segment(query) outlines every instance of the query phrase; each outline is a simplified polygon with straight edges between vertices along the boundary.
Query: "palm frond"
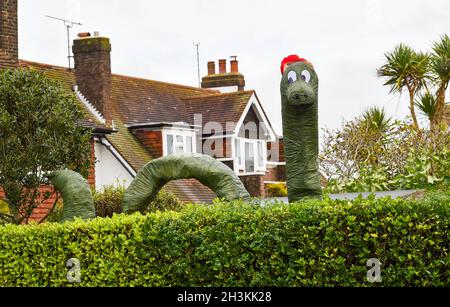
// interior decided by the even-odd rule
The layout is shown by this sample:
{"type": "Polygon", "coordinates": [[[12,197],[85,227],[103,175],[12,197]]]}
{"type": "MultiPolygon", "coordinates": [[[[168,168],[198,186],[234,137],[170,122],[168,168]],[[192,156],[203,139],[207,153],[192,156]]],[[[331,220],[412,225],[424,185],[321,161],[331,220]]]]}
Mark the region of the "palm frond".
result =
{"type": "Polygon", "coordinates": [[[429,71],[430,70],[431,58],[429,54],[414,51],[412,48],[404,44],[397,45],[393,51],[385,54],[385,63],[378,71],[378,76],[387,79],[384,85],[390,87],[390,93],[402,92],[406,86],[416,84],[418,90],[431,78],[429,71]]]}
{"type": "Polygon", "coordinates": [[[433,47],[432,61],[432,65],[433,71],[436,75],[438,79],[439,79],[444,83],[448,83],[450,79],[450,37],[446,34],[441,37],[441,40],[435,43],[433,47]]]}
{"type": "Polygon", "coordinates": [[[392,118],[389,117],[386,113],[384,109],[384,108],[375,107],[371,107],[365,111],[362,117],[362,123],[367,127],[373,131],[378,131],[383,132],[387,130],[392,122],[392,118]]]}
{"type": "Polygon", "coordinates": [[[415,106],[419,109],[420,113],[426,117],[431,121],[433,118],[437,110],[437,100],[435,96],[428,92],[424,94],[419,96],[415,103],[415,106]]]}

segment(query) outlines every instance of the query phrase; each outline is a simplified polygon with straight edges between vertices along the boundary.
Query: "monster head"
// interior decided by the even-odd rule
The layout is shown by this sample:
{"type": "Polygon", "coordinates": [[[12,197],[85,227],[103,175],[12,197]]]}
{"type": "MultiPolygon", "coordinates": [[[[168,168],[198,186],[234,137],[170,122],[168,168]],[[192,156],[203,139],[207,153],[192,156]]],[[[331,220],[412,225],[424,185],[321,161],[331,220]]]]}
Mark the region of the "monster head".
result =
{"type": "Polygon", "coordinates": [[[283,77],[281,83],[281,92],[284,106],[292,106],[297,107],[306,106],[310,106],[317,104],[318,96],[318,88],[319,82],[318,77],[312,65],[305,61],[292,63],[284,69],[283,77]]]}

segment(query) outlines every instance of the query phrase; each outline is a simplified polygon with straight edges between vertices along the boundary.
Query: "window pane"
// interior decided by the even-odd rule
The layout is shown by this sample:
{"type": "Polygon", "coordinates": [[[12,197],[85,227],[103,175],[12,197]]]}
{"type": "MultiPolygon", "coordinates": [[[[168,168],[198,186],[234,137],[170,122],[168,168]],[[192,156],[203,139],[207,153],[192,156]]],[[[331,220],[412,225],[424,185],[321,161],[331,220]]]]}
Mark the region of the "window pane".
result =
{"type": "Polygon", "coordinates": [[[241,143],[239,139],[236,139],[235,142],[235,155],[238,159],[238,163],[239,167],[242,166],[242,162],[241,147],[241,143]]]}
{"type": "Polygon", "coordinates": [[[173,135],[167,135],[167,143],[168,155],[170,155],[174,153],[174,140],[173,135]]]}
{"type": "Polygon", "coordinates": [[[264,167],[264,157],[263,142],[258,142],[258,167],[260,168],[264,167]]]}
{"type": "Polygon", "coordinates": [[[183,154],[185,152],[184,149],[184,137],[179,135],[176,135],[176,139],[174,147],[175,147],[175,153],[178,154],[183,154]]]}
{"type": "Polygon", "coordinates": [[[248,174],[249,173],[255,172],[254,150],[254,145],[255,144],[246,142],[245,145],[245,170],[248,174]]]}
{"type": "Polygon", "coordinates": [[[189,153],[193,153],[193,138],[190,136],[186,136],[186,152],[189,153]]]}

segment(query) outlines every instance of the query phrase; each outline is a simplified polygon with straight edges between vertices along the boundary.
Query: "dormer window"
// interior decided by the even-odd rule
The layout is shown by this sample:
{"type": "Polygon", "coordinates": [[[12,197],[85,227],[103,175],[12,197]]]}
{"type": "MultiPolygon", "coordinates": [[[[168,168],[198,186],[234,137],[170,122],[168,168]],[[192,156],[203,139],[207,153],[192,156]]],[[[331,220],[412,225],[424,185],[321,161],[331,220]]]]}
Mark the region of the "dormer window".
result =
{"type": "Polygon", "coordinates": [[[164,141],[164,155],[166,156],[176,154],[187,154],[196,152],[195,135],[195,131],[189,130],[176,130],[168,129],[163,131],[164,141]]]}

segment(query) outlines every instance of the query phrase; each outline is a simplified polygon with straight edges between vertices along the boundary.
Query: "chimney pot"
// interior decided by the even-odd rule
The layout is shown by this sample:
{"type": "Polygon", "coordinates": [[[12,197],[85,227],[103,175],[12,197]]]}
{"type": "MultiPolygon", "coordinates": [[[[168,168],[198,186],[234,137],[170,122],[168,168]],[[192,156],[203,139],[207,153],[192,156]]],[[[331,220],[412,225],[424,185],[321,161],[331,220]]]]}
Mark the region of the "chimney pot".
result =
{"type": "Polygon", "coordinates": [[[227,63],[226,59],[223,59],[219,60],[219,74],[226,74],[227,72],[226,67],[227,63]]]}
{"type": "Polygon", "coordinates": [[[88,32],[81,32],[83,33],[79,33],[78,36],[80,38],[84,38],[89,37],[92,35],[88,32]]]}
{"type": "Polygon", "coordinates": [[[208,61],[208,75],[215,75],[216,73],[216,66],[214,61],[210,61],[209,63],[208,61]]]}
{"type": "Polygon", "coordinates": [[[237,56],[233,56],[231,57],[232,59],[230,63],[231,63],[231,73],[239,73],[239,64],[238,66],[239,62],[237,60],[237,56]]]}

